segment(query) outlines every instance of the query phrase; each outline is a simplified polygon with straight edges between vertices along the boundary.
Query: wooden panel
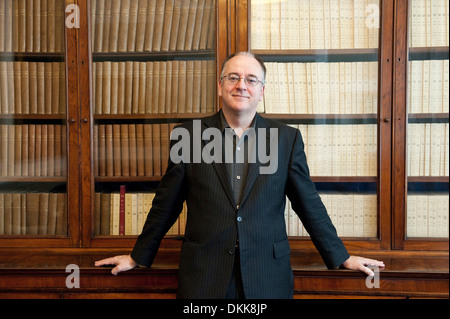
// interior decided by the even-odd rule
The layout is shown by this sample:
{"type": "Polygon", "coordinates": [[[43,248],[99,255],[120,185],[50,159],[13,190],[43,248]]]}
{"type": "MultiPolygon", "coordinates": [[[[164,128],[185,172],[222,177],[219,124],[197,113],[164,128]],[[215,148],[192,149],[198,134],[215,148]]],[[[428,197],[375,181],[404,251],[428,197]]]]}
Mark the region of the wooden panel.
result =
{"type": "Polygon", "coordinates": [[[89,20],[91,16],[89,6],[87,0],[78,0],[80,15],[79,44],[78,49],[79,55],[78,60],[78,64],[80,68],[80,74],[78,83],[80,92],[79,103],[81,144],[79,147],[80,151],[83,156],[79,159],[81,168],[81,183],[79,183],[81,204],[79,216],[85,226],[81,230],[82,246],[89,246],[91,231],[91,227],[90,218],[85,218],[94,211],[93,195],[94,191],[93,174],[91,174],[93,160],[91,144],[91,140],[93,140],[93,134],[92,130],[93,126],[92,89],[91,75],[92,69],[91,44],[90,27],[89,20]]]}
{"type": "MultiPolygon", "coordinates": [[[[114,249],[107,250],[91,249],[83,249],[49,250],[44,254],[29,248],[20,254],[5,250],[0,251],[0,297],[5,298],[111,298],[172,298],[176,296],[179,254],[172,250],[161,250],[158,254],[152,269],[139,268],[114,276],[110,274],[111,267],[98,268],[93,266],[95,260],[127,252],[114,249]],[[66,278],[72,273],[65,268],[70,264],[77,264],[80,270],[80,288],[66,288],[66,278]]],[[[409,253],[394,254],[384,252],[370,257],[385,261],[386,267],[380,271],[380,288],[367,288],[366,283],[367,278],[363,273],[346,270],[327,270],[318,253],[293,253],[291,259],[294,272],[294,284],[295,298],[411,298],[448,298],[449,286],[448,268],[449,264],[448,255],[442,253],[438,255],[424,253],[420,256],[409,253]]]]}
{"type": "Polygon", "coordinates": [[[381,14],[380,45],[378,98],[379,118],[378,138],[377,142],[379,146],[378,150],[379,162],[379,180],[377,194],[378,192],[378,207],[380,219],[380,236],[382,240],[382,249],[388,249],[391,245],[391,181],[391,139],[392,121],[391,117],[392,85],[392,63],[393,57],[392,40],[393,18],[393,1],[382,1],[381,14]]]}
{"type": "MultiPolygon", "coordinates": [[[[68,211],[69,233],[71,241],[71,246],[75,247],[80,245],[80,234],[79,230],[80,220],[79,216],[80,208],[80,191],[79,151],[78,149],[80,144],[79,137],[79,93],[79,70],[78,61],[79,57],[78,50],[78,28],[65,28],[66,36],[66,67],[67,83],[66,92],[67,117],[66,121],[67,125],[67,145],[68,149],[67,154],[68,158],[67,177],[67,203],[68,211]]],[[[66,0],[65,5],[73,4],[77,5],[77,1],[73,0],[66,0]]]]}

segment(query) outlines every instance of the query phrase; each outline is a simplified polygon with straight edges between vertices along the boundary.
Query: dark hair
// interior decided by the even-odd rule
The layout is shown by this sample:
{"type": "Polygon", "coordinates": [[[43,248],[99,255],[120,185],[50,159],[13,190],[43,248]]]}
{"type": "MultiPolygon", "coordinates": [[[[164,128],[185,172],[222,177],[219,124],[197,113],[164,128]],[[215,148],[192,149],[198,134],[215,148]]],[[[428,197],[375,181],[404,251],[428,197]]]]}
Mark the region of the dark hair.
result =
{"type": "Polygon", "coordinates": [[[255,59],[260,65],[263,71],[263,82],[265,82],[266,74],[267,69],[262,59],[258,56],[250,52],[244,51],[240,52],[236,52],[230,55],[226,58],[222,64],[221,73],[221,78],[223,75],[223,71],[226,65],[229,60],[236,56],[242,55],[251,57],[255,59]]]}

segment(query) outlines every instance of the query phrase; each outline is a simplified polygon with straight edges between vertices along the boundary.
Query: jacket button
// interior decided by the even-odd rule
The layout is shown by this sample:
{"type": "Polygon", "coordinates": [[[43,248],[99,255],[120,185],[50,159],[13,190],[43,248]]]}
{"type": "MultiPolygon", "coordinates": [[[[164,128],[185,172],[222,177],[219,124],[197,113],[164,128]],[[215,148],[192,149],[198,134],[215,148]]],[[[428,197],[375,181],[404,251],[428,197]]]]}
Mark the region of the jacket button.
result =
{"type": "Polygon", "coordinates": [[[227,252],[231,255],[235,254],[234,253],[234,249],[231,249],[227,252]]]}
{"type": "Polygon", "coordinates": [[[237,219],[238,222],[241,222],[242,221],[242,217],[240,216],[238,216],[237,219]]]}

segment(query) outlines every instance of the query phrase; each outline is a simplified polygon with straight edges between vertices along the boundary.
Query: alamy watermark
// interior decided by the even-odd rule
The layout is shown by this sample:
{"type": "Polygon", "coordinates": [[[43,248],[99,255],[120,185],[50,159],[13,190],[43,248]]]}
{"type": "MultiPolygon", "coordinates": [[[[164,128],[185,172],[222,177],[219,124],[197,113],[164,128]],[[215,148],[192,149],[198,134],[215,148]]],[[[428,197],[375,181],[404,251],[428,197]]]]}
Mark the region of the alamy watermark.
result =
{"type": "Polygon", "coordinates": [[[66,27],[70,29],[73,28],[80,28],[80,13],[79,6],[75,4],[70,4],[65,7],[66,18],[65,23],[66,27]]]}
{"type": "MultiPolygon", "coordinates": [[[[233,139],[235,136],[234,130],[230,128],[225,128],[225,139],[220,129],[216,128],[207,128],[202,133],[201,124],[201,120],[193,120],[193,125],[192,136],[186,128],[178,127],[173,130],[170,137],[171,140],[178,141],[170,148],[170,160],[175,163],[204,163],[208,164],[215,163],[244,163],[244,153],[238,152],[234,157],[234,150],[233,139]]],[[[269,128],[269,134],[267,137],[267,129],[263,128],[254,129],[249,127],[244,133],[246,137],[242,136],[241,138],[248,138],[249,141],[253,141],[253,146],[249,145],[247,149],[248,155],[248,163],[256,163],[257,160],[261,165],[259,168],[259,174],[272,174],[276,172],[278,168],[278,128],[269,128]],[[269,145],[266,141],[269,140],[269,145]]]]}
{"type": "Polygon", "coordinates": [[[373,275],[369,275],[366,279],[365,283],[367,288],[371,289],[374,288],[380,288],[380,270],[378,266],[369,265],[366,267],[372,269],[373,275]]]}
{"type": "Polygon", "coordinates": [[[365,23],[366,27],[370,29],[375,28],[379,28],[380,26],[380,10],[378,5],[376,4],[370,4],[366,6],[365,11],[366,15],[365,23]]]}
{"type": "Polygon", "coordinates": [[[66,277],[65,284],[68,289],[76,288],[80,288],[80,270],[78,265],[74,264],[69,264],[66,268],[65,272],[70,274],[66,277]]]}

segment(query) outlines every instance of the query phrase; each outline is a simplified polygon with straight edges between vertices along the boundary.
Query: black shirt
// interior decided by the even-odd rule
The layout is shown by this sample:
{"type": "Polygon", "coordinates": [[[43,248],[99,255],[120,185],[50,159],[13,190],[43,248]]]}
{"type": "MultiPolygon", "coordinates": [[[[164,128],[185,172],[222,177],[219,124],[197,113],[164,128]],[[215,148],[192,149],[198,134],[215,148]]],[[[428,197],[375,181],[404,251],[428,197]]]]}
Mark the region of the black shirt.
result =
{"type": "Polygon", "coordinates": [[[249,163],[256,158],[256,134],[255,129],[256,115],[254,118],[249,128],[245,130],[240,139],[236,134],[234,130],[228,124],[222,112],[220,112],[220,120],[221,118],[220,127],[223,138],[223,157],[230,181],[236,203],[239,207],[244,187],[248,169],[249,163]]]}

